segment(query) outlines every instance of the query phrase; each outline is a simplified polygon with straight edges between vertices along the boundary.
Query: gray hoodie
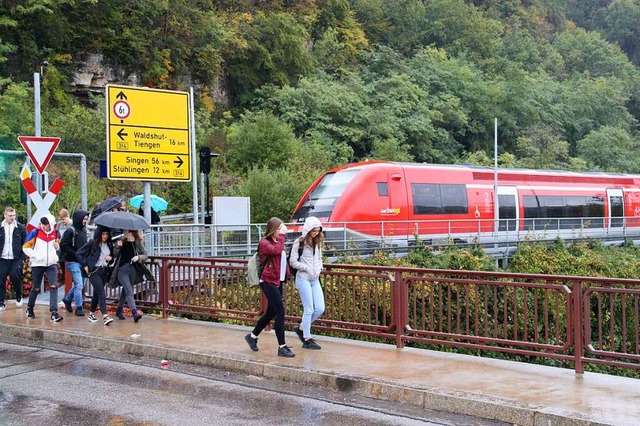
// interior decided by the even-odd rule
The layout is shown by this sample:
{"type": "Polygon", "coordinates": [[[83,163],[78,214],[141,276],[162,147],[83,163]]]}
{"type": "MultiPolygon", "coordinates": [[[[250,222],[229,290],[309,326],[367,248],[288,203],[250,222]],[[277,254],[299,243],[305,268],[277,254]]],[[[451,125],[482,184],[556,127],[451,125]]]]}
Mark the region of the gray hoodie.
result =
{"type": "Polygon", "coordinates": [[[322,248],[317,246],[314,253],[313,247],[306,245],[304,247],[303,252],[298,260],[298,250],[301,242],[313,228],[322,227],[320,220],[315,217],[311,216],[306,218],[302,230],[302,235],[294,243],[291,252],[290,265],[298,270],[298,275],[307,280],[311,281],[315,280],[319,277],[323,267],[322,258],[322,248]]]}

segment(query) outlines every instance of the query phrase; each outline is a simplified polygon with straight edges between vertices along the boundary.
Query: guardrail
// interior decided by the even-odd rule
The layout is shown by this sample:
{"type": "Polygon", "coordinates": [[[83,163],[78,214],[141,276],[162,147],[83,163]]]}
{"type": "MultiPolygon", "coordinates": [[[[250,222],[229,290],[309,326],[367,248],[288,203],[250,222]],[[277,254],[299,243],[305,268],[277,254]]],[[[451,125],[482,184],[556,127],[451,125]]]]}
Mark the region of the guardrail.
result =
{"type": "MultiPolygon", "coordinates": [[[[496,258],[507,259],[524,241],[550,241],[559,238],[569,241],[589,238],[603,241],[608,244],[620,244],[628,240],[640,245],[640,218],[628,218],[620,219],[617,227],[602,227],[608,218],[544,218],[519,221],[527,225],[525,230],[521,230],[514,219],[499,221],[499,232],[493,232],[495,220],[444,220],[325,223],[325,252],[332,260],[344,255],[367,255],[378,249],[400,255],[406,253],[413,247],[425,245],[436,247],[481,245],[488,254],[496,258]]],[[[266,224],[255,224],[231,226],[180,224],[164,224],[155,226],[145,234],[147,248],[150,254],[159,256],[216,257],[240,258],[251,254],[263,234],[266,224]]],[[[300,224],[289,224],[291,231],[287,237],[289,242],[299,235],[300,224]]]]}
{"type": "MultiPolygon", "coordinates": [[[[367,336],[385,340],[400,348],[406,345],[438,345],[559,360],[573,363],[576,373],[583,373],[585,363],[640,369],[640,280],[543,275],[328,264],[321,278],[325,295],[326,312],[314,325],[314,330],[345,337],[367,336]]],[[[160,311],[164,317],[179,315],[245,325],[254,324],[267,306],[259,288],[245,285],[247,260],[238,259],[164,257],[152,257],[156,283],[140,283],[135,288],[137,304],[160,311]]],[[[293,282],[283,286],[288,326],[298,323],[302,314],[301,304],[293,282]]],[[[107,297],[115,298],[118,291],[110,290],[107,297]]]]}

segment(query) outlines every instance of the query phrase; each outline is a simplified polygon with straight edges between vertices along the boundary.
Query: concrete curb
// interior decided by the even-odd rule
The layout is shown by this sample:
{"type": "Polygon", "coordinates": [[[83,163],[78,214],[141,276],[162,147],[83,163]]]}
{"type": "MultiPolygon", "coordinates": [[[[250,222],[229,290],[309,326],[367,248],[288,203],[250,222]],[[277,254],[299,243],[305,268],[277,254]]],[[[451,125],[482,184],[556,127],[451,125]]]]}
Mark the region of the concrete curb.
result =
{"type": "Polygon", "coordinates": [[[512,400],[491,397],[476,393],[454,392],[413,386],[395,382],[388,382],[369,377],[350,376],[329,371],[310,370],[284,364],[259,362],[241,358],[235,354],[221,353],[205,353],[169,347],[163,345],[109,338],[101,336],[76,334],[67,332],[0,323],[0,336],[6,336],[99,350],[112,353],[152,357],[203,366],[271,379],[329,388],[337,391],[368,397],[405,403],[423,408],[473,416],[525,426],[543,426],[556,425],[579,426],[599,426],[604,424],[587,419],[576,418],[576,413],[559,414],[546,412],[544,407],[522,404],[512,400]]]}

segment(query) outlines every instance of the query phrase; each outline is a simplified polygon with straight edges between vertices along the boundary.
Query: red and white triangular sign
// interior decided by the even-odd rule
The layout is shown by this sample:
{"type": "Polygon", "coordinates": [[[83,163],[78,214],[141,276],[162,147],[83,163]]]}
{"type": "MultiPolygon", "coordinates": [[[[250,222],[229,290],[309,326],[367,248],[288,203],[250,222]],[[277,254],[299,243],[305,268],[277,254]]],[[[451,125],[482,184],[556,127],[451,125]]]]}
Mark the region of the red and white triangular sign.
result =
{"type": "Polygon", "coordinates": [[[61,139],[58,137],[47,137],[25,136],[18,136],[19,141],[31,160],[38,172],[42,174],[45,170],[59,144],[61,139]]]}

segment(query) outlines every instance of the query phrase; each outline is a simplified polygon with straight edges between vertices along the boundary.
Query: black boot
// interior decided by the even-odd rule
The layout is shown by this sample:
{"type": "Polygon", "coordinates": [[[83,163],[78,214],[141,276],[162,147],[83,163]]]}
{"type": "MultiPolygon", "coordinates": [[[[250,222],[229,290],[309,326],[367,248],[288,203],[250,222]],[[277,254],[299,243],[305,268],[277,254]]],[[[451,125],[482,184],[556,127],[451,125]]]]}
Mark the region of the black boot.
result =
{"type": "Polygon", "coordinates": [[[77,307],[75,311],[75,316],[84,316],[84,315],[82,307],[77,307]]]}
{"type": "Polygon", "coordinates": [[[125,320],[125,318],[123,314],[123,309],[122,307],[118,307],[115,314],[117,318],[121,320],[125,320]]]}
{"type": "Polygon", "coordinates": [[[142,316],[137,310],[133,310],[133,314],[134,322],[138,323],[137,322],[142,318],[142,316]]]}

